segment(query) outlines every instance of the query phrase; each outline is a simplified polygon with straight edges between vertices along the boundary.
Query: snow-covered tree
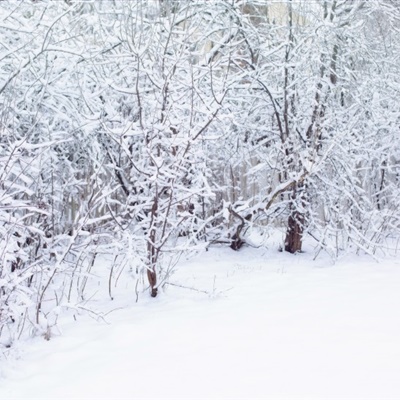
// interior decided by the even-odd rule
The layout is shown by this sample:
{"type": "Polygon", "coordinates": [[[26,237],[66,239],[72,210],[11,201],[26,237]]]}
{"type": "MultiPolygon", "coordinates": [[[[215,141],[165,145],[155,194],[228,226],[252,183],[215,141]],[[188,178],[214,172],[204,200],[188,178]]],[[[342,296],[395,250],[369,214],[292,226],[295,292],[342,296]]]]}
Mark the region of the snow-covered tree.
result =
{"type": "Polygon", "coordinates": [[[94,128],[106,159],[107,168],[118,187],[117,196],[107,206],[119,236],[124,231],[124,237],[132,237],[139,265],[147,271],[152,297],[156,295],[162,280],[157,281],[157,275],[161,270],[164,279],[169,273],[173,257],[190,244],[196,244],[207,224],[208,213],[204,212],[205,199],[211,196],[204,143],[210,134],[213,123],[224,118],[221,111],[223,101],[229,89],[228,73],[224,69],[224,62],[219,55],[219,49],[227,45],[231,39],[231,26],[225,24],[226,5],[222,2],[211,6],[202,2],[165,2],[141,1],[125,3],[98,2],[95,6],[96,21],[92,25],[97,27],[98,42],[107,41],[107,51],[99,51],[87,64],[86,76],[82,84],[89,118],[98,118],[98,126],[94,128]]]}
{"type": "MultiPolygon", "coordinates": [[[[287,1],[275,6],[249,1],[241,11],[245,14],[243,30],[248,46],[247,60],[241,64],[248,75],[248,88],[241,91],[242,102],[236,103],[239,117],[233,122],[239,150],[236,165],[243,165],[243,150],[251,156],[245,156],[246,181],[258,186],[253,196],[250,190],[235,209],[240,212],[239,218],[264,218],[268,224],[275,223],[281,224],[283,215],[287,218],[284,248],[291,253],[301,251],[304,230],[316,238],[318,245],[326,248],[334,236],[337,248],[337,236],[346,232],[344,239],[364,248],[367,241],[374,249],[372,237],[376,239],[383,226],[381,218],[392,213],[382,210],[382,201],[376,202],[383,189],[380,183],[387,162],[382,160],[384,133],[396,128],[397,113],[382,102],[376,101],[383,89],[395,85],[396,79],[389,78],[387,71],[398,71],[394,53],[385,49],[385,41],[371,34],[371,27],[377,33],[382,15],[386,15],[393,26],[397,12],[386,4],[368,4],[362,1],[326,1],[317,3],[287,1]],[[372,148],[379,155],[378,168],[370,164],[372,148]],[[365,179],[368,170],[377,175],[374,183],[365,179]],[[384,122],[390,129],[385,131],[378,127],[384,122]]],[[[385,32],[386,38],[395,49],[395,38],[385,32]]]]}
{"type": "Polygon", "coordinates": [[[0,6],[0,44],[1,60],[0,70],[1,188],[0,245],[1,249],[0,288],[0,331],[9,331],[9,340],[21,333],[32,322],[35,331],[45,332],[51,323],[48,317],[51,310],[66,300],[73,268],[77,256],[86,248],[81,241],[88,241],[85,232],[92,205],[99,190],[95,183],[87,184],[95,180],[98,168],[89,138],[85,134],[79,115],[76,111],[81,103],[78,82],[75,78],[76,67],[83,59],[84,47],[80,38],[71,34],[76,18],[80,16],[79,5],[68,6],[65,2],[22,2],[3,2],[0,6]],[[48,301],[50,291],[52,300],[56,291],[56,300],[48,301]]]}

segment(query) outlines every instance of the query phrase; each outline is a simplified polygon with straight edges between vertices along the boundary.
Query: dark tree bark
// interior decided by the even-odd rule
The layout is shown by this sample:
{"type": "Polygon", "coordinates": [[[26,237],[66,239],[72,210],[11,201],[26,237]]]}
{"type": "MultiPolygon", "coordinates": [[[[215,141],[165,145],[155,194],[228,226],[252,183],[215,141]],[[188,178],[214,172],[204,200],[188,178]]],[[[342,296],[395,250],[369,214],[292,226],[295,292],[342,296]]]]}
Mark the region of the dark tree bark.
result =
{"type": "Polygon", "coordinates": [[[300,201],[303,208],[305,204],[304,194],[305,194],[304,188],[304,184],[299,182],[293,186],[293,192],[291,198],[291,212],[288,218],[288,222],[285,241],[285,251],[289,252],[293,254],[302,251],[302,243],[304,227],[305,219],[304,213],[300,212],[297,208],[296,203],[300,201]]]}
{"type": "Polygon", "coordinates": [[[302,251],[302,243],[304,218],[303,214],[298,212],[294,212],[292,216],[291,214],[288,219],[288,224],[285,241],[285,251],[289,252],[293,254],[302,251]]]}
{"type": "Polygon", "coordinates": [[[157,282],[157,276],[155,271],[153,270],[147,270],[148,281],[149,281],[151,291],[150,289],[151,298],[152,297],[156,297],[158,293],[158,290],[156,286],[157,282]]]}

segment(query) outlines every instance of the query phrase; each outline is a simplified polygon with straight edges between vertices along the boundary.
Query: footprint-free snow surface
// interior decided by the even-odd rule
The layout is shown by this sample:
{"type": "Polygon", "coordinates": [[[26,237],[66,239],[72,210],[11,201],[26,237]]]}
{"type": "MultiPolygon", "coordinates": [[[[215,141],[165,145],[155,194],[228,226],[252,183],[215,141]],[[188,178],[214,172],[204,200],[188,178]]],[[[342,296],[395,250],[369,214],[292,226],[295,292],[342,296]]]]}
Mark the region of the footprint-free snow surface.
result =
{"type": "Polygon", "coordinates": [[[312,254],[289,255],[271,250],[246,248],[237,253],[222,247],[205,252],[186,262],[181,262],[178,271],[171,279],[171,284],[154,300],[143,294],[136,304],[135,295],[122,276],[114,292],[115,300],[97,299],[90,305],[104,312],[112,310],[102,321],[80,315],[75,322],[71,317],[60,320],[60,332],[55,331],[50,341],[37,338],[21,344],[1,359],[0,400],[23,399],[109,399],[364,399],[400,399],[400,264],[394,259],[377,262],[367,258],[348,257],[333,265],[328,258],[313,259],[312,254]]]}

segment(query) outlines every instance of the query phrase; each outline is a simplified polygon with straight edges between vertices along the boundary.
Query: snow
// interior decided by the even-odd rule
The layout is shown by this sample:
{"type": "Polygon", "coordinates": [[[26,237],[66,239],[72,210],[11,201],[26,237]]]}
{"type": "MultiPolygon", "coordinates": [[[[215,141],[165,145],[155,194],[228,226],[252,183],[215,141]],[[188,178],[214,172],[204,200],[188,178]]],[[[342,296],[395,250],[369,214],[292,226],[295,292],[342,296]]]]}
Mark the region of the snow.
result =
{"type": "Polygon", "coordinates": [[[82,315],[76,321],[64,317],[59,323],[62,334],[54,334],[49,342],[39,337],[20,344],[5,356],[1,364],[0,399],[251,399],[400,399],[400,393],[400,261],[393,258],[378,263],[366,257],[347,256],[333,265],[324,255],[314,262],[312,251],[294,256],[271,249],[244,248],[239,253],[223,247],[211,249],[181,263],[171,282],[188,288],[170,285],[154,300],[143,294],[137,304],[129,285],[116,288],[114,301],[97,298],[97,308],[110,311],[103,322],[82,315]]]}

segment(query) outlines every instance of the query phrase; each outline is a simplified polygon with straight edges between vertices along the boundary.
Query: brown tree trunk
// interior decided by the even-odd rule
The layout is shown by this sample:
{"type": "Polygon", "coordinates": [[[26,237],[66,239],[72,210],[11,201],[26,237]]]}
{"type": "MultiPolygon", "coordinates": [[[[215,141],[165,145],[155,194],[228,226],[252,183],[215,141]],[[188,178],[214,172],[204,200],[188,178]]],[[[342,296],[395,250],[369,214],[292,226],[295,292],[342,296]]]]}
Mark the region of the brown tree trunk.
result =
{"type": "Polygon", "coordinates": [[[304,214],[299,211],[295,209],[296,205],[296,202],[300,201],[303,207],[305,206],[304,190],[305,186],[302,182],[297,182],[293,187],[293,192],[291,198],[291,212],[288,219],[288,224],[286,233],[285,244],[285,251],[289,252],[293,254],[302,251],[302,241],[304,228],[305,218],[304,214]]]}
{"type": "Polygon", "coordinates": [[[150,285],[151,293],[151,297],[156,297],[158,292],[158,290],[156,286],[157,282],[157,279],[156,272],[148,269],[147,272],[148,280],[150,285]]]}
{"type": "Polygon", "coordinates": [[[302,248],[303,225],[304,221],[304,217],[300,212],[295,212],[289,216],[288,221],[288,225],[286,233],[285,244],[285,251],[289,252],[293,254],[299,252],[301,252],[302,248]]]}

